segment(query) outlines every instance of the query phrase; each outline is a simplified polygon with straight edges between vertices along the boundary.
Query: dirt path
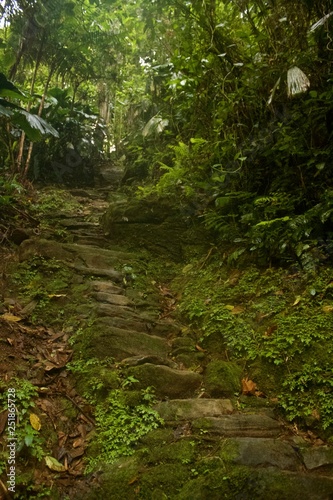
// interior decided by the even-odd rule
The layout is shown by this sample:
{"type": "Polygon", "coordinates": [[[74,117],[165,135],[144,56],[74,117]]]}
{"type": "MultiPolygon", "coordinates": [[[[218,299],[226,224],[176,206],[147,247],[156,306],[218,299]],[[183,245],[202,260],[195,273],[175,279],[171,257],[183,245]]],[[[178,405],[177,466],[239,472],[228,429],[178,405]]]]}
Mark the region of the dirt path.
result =
{"type": "MultiPolygon", "coordinates": [[[[26,457],[17,456],[17,491],[25,498],[52,498],[85,498],[89,499],[154,498],[200,499],[225,498],[328,499],[333,497],[333,450],[312,436],[297,434],[277,416],[273,403],[264,400],[260,408],[240,407],[234,397],[213,397],[207,388],[207,375],[199,365],[193,369],[179,362],[178,354],[194,348],[182,334],[181,326],[170,315],[175,300],[171,292],[161,284],[155,284],[156,293],[146,294],[130,285],[134,267],[146,255],[115,247],[103,233],[98,221],[108,205],[98,191],[72,191],[82,208],[70,213],[54,213],[53,222],[37,235],[23,241],[18,249],[18,258],[22,266],[30,264],[31,283],[39,283],[40,291],[29,301],[19,298],[20,286],[28,290],[29,282],[13,284],[13,279],[7,280],[9,288],[3,291],[4,300],[2,305],[0,366],[4,395],[8,390],[12,376],[28,380],[36,389],[35,408],[28,406],[28,387],[17,405],[20,419],[35,418],[32,422],[34,443],[26,457]],[[116,372],[126,380],[135,380],[136,391],[154,386],[158,400],[155,408],[164,421],[164,426],[139,440],[138,453],[119,464],[84,476],[85,459],[91,451],[89,445],[96,429],[95,409],[83,396],[77,373],[68,370],[68,363],[75,360],[83,347],[86,356],[100,361],[108,373],[116,372]],[[48,462],[39,461],[38,432],[42,435],[48,446],[48,462]],[[45,282],[60,283],[53,289],[43,288],[36,277],[38,272],[44,273],[45,282]],[[59,329],[61,315],[71,315],[71,321],[63,319],[63,329],[59,329]],[[35,276],[30,262],[36,262],[35,276]],[[85,331],[84,338],[77,333],[81,329],[85,331]]],[[[0,413],[0,427],[3,447],[8,439],[7,412],[0,413]]],[[[233,363],[220,362],[220,369],[232,374],[231,388],[237,375],[240,387],[240,377],[233,363]]],[[[2,498],[10,498],[5,470],[1,481],[2,498]]],[[[105,374],[105,386],[114,389],[105,374]]]]}

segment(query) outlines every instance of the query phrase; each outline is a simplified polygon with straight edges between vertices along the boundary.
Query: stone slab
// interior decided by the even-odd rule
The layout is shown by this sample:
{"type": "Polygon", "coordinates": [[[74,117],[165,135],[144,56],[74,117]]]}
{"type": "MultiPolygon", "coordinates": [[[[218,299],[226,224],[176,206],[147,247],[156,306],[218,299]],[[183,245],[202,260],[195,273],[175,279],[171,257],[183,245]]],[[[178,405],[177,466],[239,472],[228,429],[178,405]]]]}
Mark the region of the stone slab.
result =
{"type": "Polygon", "coordinates": [[[203,417],[217,417],[226,414],[231,414],[234,410],[231,401],[228,399],[203,399],[177,399],[157,404],[155,408],[163,419],[167,421],[186,420],[191,420],[203,417]]]}
{"type": "Polygon", "coordinates": [[[282,470],[296,471],[302,469],[302,462],[294,447],[289,443],[282,440],[267,438],[262,438],[247,437],[243,438],[234,438],[226,440],[222,446],[222,454],[231,461],[236,464],[254,467],[276,467],[282,470]]]}
{"type": "Polygon", "coordinates": [[[193,423],[193,428],[206,431],[223,436],[261,437],[270,437],[277,436],[281,431],[281,426],[278,421],[264,415],[256,414],[251,415],[241,414],[235,414],[219,417],[209,417],[197,419],[193,423]]]}
{"type": "Polygon", "coordinates": [[[195,395],[202,383],[202,376],[194,372],[185,370],[176,370],[166,366],[155,365],[147,363],[143,365],[134,367],[129,369],[129,374],[139,380],[139,384],[135,386],[143,388],[150,386],[154,387],[157,397],[175,399],[189,397],[195,395]]]}

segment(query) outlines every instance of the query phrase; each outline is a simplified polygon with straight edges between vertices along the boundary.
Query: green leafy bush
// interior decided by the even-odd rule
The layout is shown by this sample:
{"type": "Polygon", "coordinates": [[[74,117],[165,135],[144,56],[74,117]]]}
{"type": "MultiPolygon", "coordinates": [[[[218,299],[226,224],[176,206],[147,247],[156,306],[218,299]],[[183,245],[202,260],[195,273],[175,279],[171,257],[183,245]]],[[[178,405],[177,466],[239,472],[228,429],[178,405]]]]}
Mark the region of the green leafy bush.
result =
{"type": "Polygon", "coordinates": [[[130,406],[127,401],[125,392],[117,389],[110,392],[108,396],[103,403],[97,404],[95,412],[96,426],[96,433],[93,446],[97,448],[97,456],[89,459],[87,470],[92,470],[102,462],[107,463],[112,463],[119,457],[133,454],[135,450],[134,446],[140,438],[163,423],[157,412],[152,407],[155,401],[151,387],[141,391],[141,401],[138,405],[130,406]]]}

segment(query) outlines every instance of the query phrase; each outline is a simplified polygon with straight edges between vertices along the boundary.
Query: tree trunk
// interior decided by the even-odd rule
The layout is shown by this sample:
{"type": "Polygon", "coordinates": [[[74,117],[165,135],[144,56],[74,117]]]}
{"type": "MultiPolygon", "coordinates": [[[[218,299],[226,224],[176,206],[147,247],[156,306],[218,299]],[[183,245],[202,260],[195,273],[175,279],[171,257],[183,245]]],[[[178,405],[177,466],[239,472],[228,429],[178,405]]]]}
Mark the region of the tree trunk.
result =
{"type": "MultiPolygon", "coordinates": [[[[44,28],[37,56],[36,61],[35,67],[31,83],[31,87],[30,91],[31,95],[33,94],[38,70],[41,62],[42,54],[46,37],[45,29],[44,28]]],[[[26,133],[22,132],[19,145],[19,149],[16,162],[16,169],[18,174],[20,174],[23,156],[26,133]]],[[[31,102],[30,100],[27,106],[27,111],[30,112],[31,106],[31,102]]],[[[26,168],[24,168],[24,171],[21,176],[23,179],[25,175],[26,168]]]]}

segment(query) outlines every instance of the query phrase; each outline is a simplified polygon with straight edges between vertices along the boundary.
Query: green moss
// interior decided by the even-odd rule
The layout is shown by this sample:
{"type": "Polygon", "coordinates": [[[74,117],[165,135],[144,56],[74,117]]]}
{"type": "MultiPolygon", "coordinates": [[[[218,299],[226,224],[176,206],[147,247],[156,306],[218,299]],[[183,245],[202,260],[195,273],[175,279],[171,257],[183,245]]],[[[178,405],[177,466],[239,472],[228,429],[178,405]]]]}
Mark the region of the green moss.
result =
{"type": "MultiPolygon", "coordinates": [[[[104,466],[104,471],[100,478],[101,487],[94,488],[87,494],[83,496],[84,500],[99,500],[103,499],[124,500],[122,499],[135,500],[138,498],[134,490],[138,487],[139,470],[139,466],[136,462],[135,458],[129,457],[118,460],[113,466],[104,466]]],[[[82,500],[82,492],[79,497],[76,497],[76,500],[82,500]]]]}
{"type": "Polygon", "coordinates": [[[210,362],[207,366],[204,378],[204,384],[209,393],[214,397],[228,397],[232,396],[236,393],[239,393],[241,388],[240,384],[242,373],[242,368],[235,363],[218,360],[210,362]]]}
{"type": "Polygon", "coordinates": [[[239,456],[238,449],[239,447],[237,442],[231,439],[227,439],[223,441],[222,441],[220,445],[219,456],[223,461],[224,462],[228,462],[232,463],[235,458],[239,456]]]}
{"type": "Polygon", "coordinates": [[[151,493],[158,488],[164,492],[170,497],[173,498],[183,486],[190,478],[190,472],[187,467],[178,463],[176,464],[170,463],[172,464],[161,464],[146,471],[142,476],[140,480],[140,494],[143,499],[147,499],[151,498],[151,493]]]}
{"type": "Polygon", "coordinates": [[[142,443],[146,448],[151,449],[155,447],[172,443],[174,440],[174,432],[170,429],[166,429],[160,428],[151,431],[140,439],[140,443],[142,443]]]}
{"type": "Polygon", "coordinates": [[[236,467],[230,471],[220,466],[220,468],[208,473],[188,482],[182,489],[180,493],[176,496],[176,500],[203,500],[201,499],[218,500],[236,498],[257,498],[255,495],[256,487],[251,477],[251,473],[247,468],[236,467]]]}
{"type": "Polygon", "coordinates": [[[160,445],[149,449],[149,450],[145,459],[145,463],[150,464],[156,464],[168,462],[177,462],[181,464],[189,464],[193,462],[195,457],[195,442],[188,440],[184,439],[170,444],[160,445]]]}

